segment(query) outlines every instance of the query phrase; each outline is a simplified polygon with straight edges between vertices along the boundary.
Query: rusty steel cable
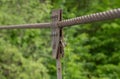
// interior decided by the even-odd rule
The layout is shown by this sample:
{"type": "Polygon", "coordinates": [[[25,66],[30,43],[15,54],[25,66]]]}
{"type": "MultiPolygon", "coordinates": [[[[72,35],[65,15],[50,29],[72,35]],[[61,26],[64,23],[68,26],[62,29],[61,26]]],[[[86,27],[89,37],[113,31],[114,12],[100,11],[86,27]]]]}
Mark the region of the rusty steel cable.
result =
{"type": "MultiPolygon", "coordinates": [[[[120,18],[120,8],[116,9],[115,9],[107,11],[96,13],[88,15],[86,15],[74,18],[60,21],[58,22],[57,23],[59,27],[64,27],[80,24],[84,24],[94,22],[100,21],[113,19],[118,18],[120,18]]],[[[50,28],[52,26],[52,22],[48,22],[50,23],[44,23],[30,24],[16,25],[1,26],[0,25],[0,29],[19,29],[34,28],[50,28]]]]}
{"type": "Polygon", "coordinates": [[[34,24],[28,24],[16,25],[12,25],[4,26],[0,26],[0,29],[21,29],[34,28],[49,28],[51,25],[51,23],[38,23],[34,24]]]}
{"type": "Polygon", "coordinates": [[[80,24],[84,24],[94,22],[100,21],[113,19],[118,18],[120,18],[120,8],[116,9],[115,9],[103,12],[96,13],[88,15],[86,15],[79,17],[71,19],[60,21],[62,22],[58,22],[58,26],[63,27],[74,25],[80,24]]]}

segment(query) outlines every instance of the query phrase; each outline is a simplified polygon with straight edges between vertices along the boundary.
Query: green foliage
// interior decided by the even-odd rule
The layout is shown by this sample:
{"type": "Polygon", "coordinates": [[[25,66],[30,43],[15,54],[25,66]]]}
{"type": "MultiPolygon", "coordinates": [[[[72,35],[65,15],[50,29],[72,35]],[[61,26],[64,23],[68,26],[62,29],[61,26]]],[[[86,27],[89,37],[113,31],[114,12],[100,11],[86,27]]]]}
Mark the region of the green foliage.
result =
{"type": "MultiPolygon", "coordinates": [[[[51,40],[41,41],[44,39],[48,39],[47,34],[49,33],[48,31],[44,32],[44,30],[40,31],[42,30],[30,29],[32,30],[4,30],[0,31],[0,41],[1,45],[0,48],[0,79],[40,79],[49,79],[48,70],[46,66],[44,66],[44,63],[45,61],[47,64],[47,58],[44,62],[43,58],[44,60],[44,55],[46,55],[51,50],[45,50],[45,47],[43,46],[49,46],[47,42],[47,41],[51,40]]],[[[1,3],[0,12],[0,24],[3,25],[19,24],[30,23],[36,23],[46,21],[49,13],[50,11],[51,6],[49,3],[49,1],[47,1],[43,3],[37,0],[33,1],[26,1],[22,0],[18,1],[15,0],[11,1],[5,0],[1,0],[0,3],[1,3]]]]}
{"type": "Polygon", "coordinates": [[[1,69],[0,74],[1,72],[0,77],[0,78],[5,79],[39,79],[37,78],[44,79],[49,79],[49,77],[47,73],[48,71],[44,65],[43,66],[42,61],[41,59],[37,60],[34,60],[30,58],[28,59],[23,57],[22,53],[14,46],[9,44],[2,39],[0,39],[0,45],[1,43],[0,52],[0,71],[1,69]]]}
{"type": "MultiPolygon", "coordinates": [[[[120,44],[120,35],[119,37],[120,31],[120,24],[119,19],[115,20],[109,21],[87,24],[83,25],[77,25],[73,27],[68,28],[64,28],[65,40],[67,44],[66,48],[65,49],[65,55],[63,59],[62,58],[63,72],[63,78],[66,79],[119,79],[120,77],[120,44]]],[[[0,79],[56,79],[56,61],[51,58],[51,45],[50,30],[48,29],[23,29],[19,30],[15,29],[13,30],[0,30],[0,79]]],[[[59,8],[63,9],[63,18],[65,19],[70,18],[74,18],[74,17],[92,13],[97,12],[103,11],[115,8],[118,8],[120,4],[120,0],[76,0],[78,1],[72,0],[68,0],[70,1],[64,0],[0,0],[0,25],[24,24],[29,23],[38,23],[50,21],[50,13],[52,9],[56,9],[59,8]]]]}

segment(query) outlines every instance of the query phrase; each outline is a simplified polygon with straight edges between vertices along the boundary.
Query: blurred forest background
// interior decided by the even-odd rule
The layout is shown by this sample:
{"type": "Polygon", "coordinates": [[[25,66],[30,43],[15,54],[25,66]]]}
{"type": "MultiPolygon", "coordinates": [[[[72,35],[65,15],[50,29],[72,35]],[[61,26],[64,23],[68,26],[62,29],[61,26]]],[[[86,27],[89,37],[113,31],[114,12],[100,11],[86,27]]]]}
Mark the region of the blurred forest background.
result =
{"type": "MultiPolygon", "coordinates": [[[[63,70],[62,75],[63,73],[63,79],[120,79],[120,19],[116,19],[114,20],[106,21],[88,24],[76,25],[72,27],[67,28],[64,28],[64,33],[65,41],[67,45],[65,49],[65,54],[63,59],[62,60],[63,70]]],[[[56,62],[53,58],[52,60],[51,39],[50,35],[52,30],[48,29],[15,29],[13,30],[0,30],[0,79],[56,79],[56,62]]],[[[0,0],[0,26],[5,25],[25,24],[32,23],[36,23],[47,22],[51,21],[51,12],[53,9],[57,9],[59,8],[63,9],[63,19],[73,18],[84,15],[108,10],[120,7],[120,0],[0,0]]]]}

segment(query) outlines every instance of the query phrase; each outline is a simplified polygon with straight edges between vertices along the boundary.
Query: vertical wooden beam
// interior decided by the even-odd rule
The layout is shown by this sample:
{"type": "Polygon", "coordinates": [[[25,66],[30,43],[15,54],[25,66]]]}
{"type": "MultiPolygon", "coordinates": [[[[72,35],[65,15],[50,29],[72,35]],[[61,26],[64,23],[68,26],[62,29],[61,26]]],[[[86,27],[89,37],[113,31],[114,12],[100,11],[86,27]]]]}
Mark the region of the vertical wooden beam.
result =
{"type": "Polygon", "coordinates": [[[62,68],[60,58],[59,56],[56,60],[57,72],[57,79],[62,79],[62,68]]]}
{"type": "Polygon", "coordinates": [[[56,10],[52,11],[52,28],[51,26],[52,32],[52,55],[54,59],[55,57],[56,61],[57,75],[57,79],[62,79],[62,69],[60,60],[61,56],[61,53],[63,52],[61,52],[63,48],[61,46],[61,40],[62,34],[61,36],[62,32],[62,28],[61,28],[57,25],[57,21],[58,22],[62,20],[62,15],[61,17],[62,11],[60,10],[56,10]]]}

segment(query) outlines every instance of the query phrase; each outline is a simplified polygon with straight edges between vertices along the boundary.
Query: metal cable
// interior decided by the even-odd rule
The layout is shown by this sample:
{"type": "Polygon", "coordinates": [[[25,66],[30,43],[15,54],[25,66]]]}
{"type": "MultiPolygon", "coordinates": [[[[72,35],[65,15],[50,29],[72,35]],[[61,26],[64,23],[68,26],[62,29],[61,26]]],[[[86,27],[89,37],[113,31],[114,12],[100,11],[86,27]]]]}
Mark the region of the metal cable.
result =
{"type": "Polygon", "coordinates": [[[60,22],[58,22],[58,26],[63,27],[72,26],[70,25],[84,24],[94,22],[100,21],[113,19],[118,18],[120,18],[120,8],[116,9],[115,9],[103,12],[96,13],[92,14],[79,17],[66,20],[64,20],[60,22]]]}
{"type": "MultiPolygon", "coordinates": [[[[94,22],[100,21],[113,19],[118,18],[120,18],[120,8],[116,9],[115,9],[103,12],[96,13],[88,15],[86,15],[74,18],[60,21],[58,22],[57,23],[59,27],[64,27],[80,24],[84,24],[94,22]]],[[[4,26],[0,26],[0,29],[19,29],[34,28],[50,28],[52,26],[52,22],[48,23],[43,23],[31,24],[17,25],[4,26]]]]}
{"type": "Polygon", "coordinates": [[[0,26],[0,29],[21,29],[34,28],[34,29],[39,28],[49,28],[51,25],[51,23],[38,23],[34,24],[29,24],[17,25],[12,25],[4,26],[0,26]]]}

